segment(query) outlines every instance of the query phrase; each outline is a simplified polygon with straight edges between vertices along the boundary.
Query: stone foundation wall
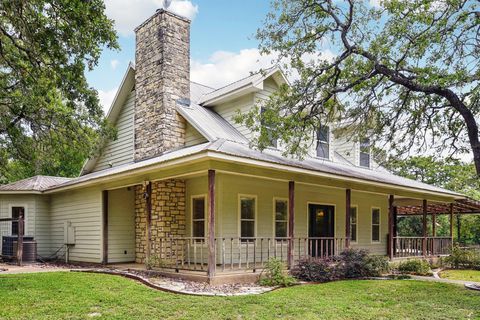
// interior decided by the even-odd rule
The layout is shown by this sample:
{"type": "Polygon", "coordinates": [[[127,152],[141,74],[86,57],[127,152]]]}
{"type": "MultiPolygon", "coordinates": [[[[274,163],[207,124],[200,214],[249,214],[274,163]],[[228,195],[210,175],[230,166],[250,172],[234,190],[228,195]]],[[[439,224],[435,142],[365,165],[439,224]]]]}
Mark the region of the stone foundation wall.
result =
{"type": "MultiPolygon", "coordinates": [[[[164,239],[174,237],[183,237],[186,233],[186,219],[185,215],[186,205],[186,185],[184,180],[172,179],[152,183],[152,205],[151,228],[151,255],[155,261],[156,266],[160,266],[163,260],[172,260],[175,255],[182,255],[178,252],[180,245],[164,239]]],[[[146,234],[147,215],[146,210],[146,200],[144,197],[145,190],[143,186],[136,186],[135,193],[136,259],[136,263],[145,263],[146,247],[147,243],[146,234]]]]}

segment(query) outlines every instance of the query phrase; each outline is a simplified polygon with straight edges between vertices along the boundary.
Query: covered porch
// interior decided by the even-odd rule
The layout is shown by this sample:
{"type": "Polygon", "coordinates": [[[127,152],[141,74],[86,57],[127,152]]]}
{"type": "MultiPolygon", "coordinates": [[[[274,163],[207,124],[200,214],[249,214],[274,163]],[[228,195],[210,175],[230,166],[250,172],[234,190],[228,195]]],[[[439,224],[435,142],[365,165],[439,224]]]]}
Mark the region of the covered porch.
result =
{"type": "Polygon", "coordinates": [[[290,268],[303,259],[326,258],[336,255],[346,248],[365,248],[376,254],[387,255],[391,258],[417,256],[435,256],[449,253],[452,245],[452,237],[425,236],[417,239],[396,236],[395,223],[398,216],[412,210],[418,202],[426,205],[427,211],[441,204],[449,208],[458,202],[453,197],[404,190],[393,187],[364,185],[355,181],[344,181],[268,169],[249,168],[211,161],[208,168],[189,173],[146,177],[144,181],[122,186],[122,190],[129,188],[130,196],[122,195],[113,197],[119,186],[103,190],[104,209],[103,214],[103,264],[133,262],[175,275],[195,275],[209,280],[224,275],[259,274],[270,258],[279,258],[290,268]],[[123,254],[115,249],[124,238],[126,231],[113,230],[121,216],[112,216],[112,211],[127,207],[136,214],[129,216],[130,260],[116,259],[123,254]],[[200,217],[195,216],[196,211],[205,213],[200,217]],[[278,203],[284,203],[282,208],[276,207],[278,203]]]}
{"type": "Polygon", "coordinates": [[[392,222],[391,230],[392,237],[389,236],[389,258],[423,257],[447,255],[450,254],[454,241],[454,222],[455,216],[457,221],[457,238],[460,238],[460,220],[462,215],[469,214],[480,214],[480,202],[467,198],[455,200],[449,203],[441,202],[431,202],[425,199],[422,201],[411,199],[406,199],[398,200],[393,207],[391,220],[392,222]],[[397,222],[399,217],[412,217],[415,216],[420,216],[422,221],[422,236],[398,236],[397,222]],[[440,215],[449,215],[449,236],[437,236],[437,217],[440,215]],[[430,216],[431,228],[428,228],[428,218],[430,216]],[[430,234],[427,230],[430,229],[430,234]]]}

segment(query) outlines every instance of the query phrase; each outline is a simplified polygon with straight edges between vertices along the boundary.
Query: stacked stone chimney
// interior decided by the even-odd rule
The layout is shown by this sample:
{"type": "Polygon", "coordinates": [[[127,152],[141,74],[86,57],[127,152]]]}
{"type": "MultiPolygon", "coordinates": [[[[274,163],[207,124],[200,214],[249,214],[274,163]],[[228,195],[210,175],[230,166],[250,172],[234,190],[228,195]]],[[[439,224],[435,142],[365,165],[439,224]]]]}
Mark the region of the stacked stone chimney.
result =
{"type": "Polygon", "coordinates": [[[170,150],[184,146],[186,121],[176,112],[175,107],[178,100],[190,99],[190,21],[165,10],[161,9],[136,29],[136,59],[135,86],[136,90],[135,107],[135,162],[156,156],[170,150]]]}

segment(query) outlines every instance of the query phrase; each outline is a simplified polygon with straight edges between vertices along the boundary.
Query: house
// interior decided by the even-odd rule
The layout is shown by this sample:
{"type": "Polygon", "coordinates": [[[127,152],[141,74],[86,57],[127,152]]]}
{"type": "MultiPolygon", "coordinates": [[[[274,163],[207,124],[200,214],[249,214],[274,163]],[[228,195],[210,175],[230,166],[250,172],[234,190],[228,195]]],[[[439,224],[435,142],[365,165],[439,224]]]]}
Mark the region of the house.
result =
{"type": "Polygon", "coordinates": [[[117,139],[105,142],[100,154],[87,160],[78,178],[71,179],[38,176],[0,187],[0,216],[14,220],[0,223],[1,236],[17,232],[16,218],[25,215],[25,234],[37,240],[39,258],[64,257],[71,261],[110,264],[129,263],[146,264],[181,275],[198,274],[211,281],[226,274],[239,276],[255,273],[271,256],[283,259],[290,267],[303,258],[332,256],[347,247],[368,249],[371,253],[392,257],[438,255],[448,253],[452,244],[451,234],[443,238],[427,234],[427,215],[462,213],[479,210],[480,205],[454,192],[393,175],[377,165],[371,157],[367,141],[360,144],[337,135],[333,127],[324,126],[314,133],[310,155],[303,160],[287,158],[274,146],[262,152],[249,146],[255,134],[233,120],[237,111],[246,112],[266,99],[286,80],[281,70],[274,67],[263,73],[257,73],[221,88],[212,88],[190,81],[190,21],[164,10],[159,10],[136,29],[136,63],[128,68],[107,117],[118,130],[117,139]],[[424,237],[414,238],[397,237],[395,229],[396,215],[423,214],[424,237]]]}

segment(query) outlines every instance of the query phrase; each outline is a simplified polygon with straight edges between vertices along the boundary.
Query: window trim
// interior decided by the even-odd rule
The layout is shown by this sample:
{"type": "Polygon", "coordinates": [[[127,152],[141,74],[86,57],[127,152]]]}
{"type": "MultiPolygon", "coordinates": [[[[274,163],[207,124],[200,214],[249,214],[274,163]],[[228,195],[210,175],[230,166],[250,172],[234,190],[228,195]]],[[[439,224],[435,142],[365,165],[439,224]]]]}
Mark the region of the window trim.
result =
{"type": "Polygon", "coordinates": [[[330,158],[331,151],[330,153],[331,147],[331,135],[330,126],[326,125],[322,125],[316,129],[315,136],[315,140],[316,144],[315,145],[315,157],[319,159],[330,160],[331,156],[330,158]],[[326,143],[328,146],[328,156],[326,157],[320,157],[318,154],[318,147],[320,143],[326,143]],[[327,141],[323,141],[319,139],[319,131],[321,127],[326,127],[327,129],[327,141]]]}
{"type": "Polygon", "coordinates": [[[370,235],[371,243],[374,244],[378,244],[382,243],[381,228],[382,230],[381,225],[382,220],[381,217],[381,211],[382,211],[380,207],[372,206],[370,209],[370,235]],[[379,213],[379,221],[378,225],[379,231],[379,241],[373,240],[373,211],[374,209],[378,209],[379,213]]]}
{"type": "Polygon", "coordinates": [[[289,222],[289,218],[290,214],[289,209],[289,202],[288,198],[282,197],[273,197],[272,206],[273,220],[273,238],[276,239],[276,221],[277,223],[276,216],[276,202],[278,201],[282,201],[286,202],[287,206],[287,217],[286,221],[287,225],[287,233],[286,238],[288,238],[289,222]]]}
{"type": "MultiPolygon", "coordinates": [[[[258,218],[257,220],[258,210],[258,199],[257,195],[249,194],[243,194],[239,193],[237,197],[237,215],[238,215],[237,219],[238,229],[237,227],[238,238],[240,239],[242,238],[241,233],[241,224],[242,220],[241,215],[241,202],[242,198],[247,198],[254,199],[255,204],[254,209],[255,210],[254,215],[254,238],[257,237],[257,224],[258,218]]],[[[243,243],[248,243],[246,242],[240,242],[243,243]]]]}
{"type": "Polygon", "coordinates": [[[360,139],[358,146],[359,146],[358,166],[364,168],[371,168],[372,162],[371,152],[371,148],[372,144],[370,138],[360,139]],[[361,155],[364,154],[368,154],[369,165],[367,166],[363,166],[361,163],[361,155]],[[362,140],[368,140],[369,146],[369,152],[363,152],[362,149],[362,140]]]}
{"type": "MultiPolygon", "coordinates": [[[[8,216],[9,218],[13,218],[13,214],[12,209],[14,207],[23,207],[24,209],[24,236],[27,236],[28,234],[28,219],[29,215],[28,211],[28,207],[27,203],[22,203],[12,202],[8,204],[8,216]]],[[[12,231],[11,229],[12,227],[10,223],[10,235],[12,231]]]]}
{"type": "MultiPolygon", "coordinates": [[[[350,243],[354,244],[358,244],[358,234],[359,216],[359,206],[356,204],[350,206],[351,208],[355,208],[356,210],[356,230],[355,234],[356,236],[356,240],[354,241],[351,236],[353,234],[350,234],[350,243]]],[[[352,232],[351,229],[351,220],[350,223],[350,233],[352,232]]],[[[351,212],[350,214],[350,220],[351,218],[351,212]]]]}
{"type": "Polygon", "coordinates": [[[194,219],[194,215],[193,212],[194,208],[193,203],[195,198],[196,199],[203,198],[205,202],[204,211],[204,238],[206,238],[208,233],[207,205],[208,205],[207,200],[207,194],[199,194],[195,195],[191,195],[190,200],[190,216],[191,226],[190,235],[193,239],[194,235],[193,236],[194,228],[194,220],[198,221],[202,219],[194,219]]]}

